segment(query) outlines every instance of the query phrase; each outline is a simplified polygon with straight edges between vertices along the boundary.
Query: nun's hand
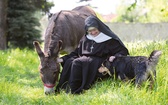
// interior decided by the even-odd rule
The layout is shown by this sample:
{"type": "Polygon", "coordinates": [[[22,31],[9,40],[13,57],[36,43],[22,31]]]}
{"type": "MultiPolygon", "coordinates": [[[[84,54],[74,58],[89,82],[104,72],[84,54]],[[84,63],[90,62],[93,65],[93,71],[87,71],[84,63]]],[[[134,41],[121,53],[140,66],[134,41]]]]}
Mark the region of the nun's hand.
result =
{"type": "Polygon", "coordinates": [[[109,56],[109,61],[112,62],[113,62],[113,61],[115,58],[115,56],[111,56],[110,58],[109,56]]]}
{"type": "Polygon", "coordinates": [[[63,62],[63,59],[61,58],[57,58],[57,62],[59,63],[63,62]]]}

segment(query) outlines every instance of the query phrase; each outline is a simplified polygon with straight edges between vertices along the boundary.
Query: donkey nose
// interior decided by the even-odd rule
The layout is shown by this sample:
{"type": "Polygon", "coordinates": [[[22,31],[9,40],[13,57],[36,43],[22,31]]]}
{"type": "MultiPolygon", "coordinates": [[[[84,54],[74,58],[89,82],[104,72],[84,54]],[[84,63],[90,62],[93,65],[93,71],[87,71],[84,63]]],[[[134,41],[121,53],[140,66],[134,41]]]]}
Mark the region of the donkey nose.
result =
{"type": "Polygon", "coordinates": [[[55,93],[54,88],[55,87],[51,88],[44,86],[44,92],[47,96],[48,95],[52,93],[55,93]]]}
{"type": "Polygon", "coordinates": [[[51,93],[49,92],[45,92],[45,95],[49,95],[51,93]]]}
{"type": "Polygon", "coordinates": [[[45,93],[44,91],[45,95],[55,94],[54,93],[56,92],[54,91],[45,91],[45,93]]]}

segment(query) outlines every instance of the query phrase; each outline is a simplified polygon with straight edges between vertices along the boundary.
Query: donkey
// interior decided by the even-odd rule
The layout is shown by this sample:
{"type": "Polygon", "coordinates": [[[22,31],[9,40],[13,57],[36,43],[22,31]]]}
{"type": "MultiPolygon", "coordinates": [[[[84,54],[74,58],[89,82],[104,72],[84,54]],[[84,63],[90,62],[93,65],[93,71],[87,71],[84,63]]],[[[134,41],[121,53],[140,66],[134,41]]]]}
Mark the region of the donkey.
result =
{"type": "Polygon", "coordinates": [[[46,30],[44,44],[44,52],[42,51],[38,42],[36,41],[33,42],[34,45],[37,53],[40,59],[40,63],[39,67],[40,75],[42,81],[44,85],[44,90],[45,94],[55,93],[54,88],[54,87],[59,76],[60,68],[59,61],[58,63],[57,59],[59,56],[60,51],[65,51],[69,53],[70,52],[74,50],[77,46],[80,39],[81,39],[85,32],[84,29],[84,22],[87,17],[91,15],[92,15],[96,16],[95,12],[91,9],[89,7],[83,6],[79,6],[70,11],[67,11],[63,10],[57,13],[53,14],[49,20],[49,22],[48,26],[46,30]]]}

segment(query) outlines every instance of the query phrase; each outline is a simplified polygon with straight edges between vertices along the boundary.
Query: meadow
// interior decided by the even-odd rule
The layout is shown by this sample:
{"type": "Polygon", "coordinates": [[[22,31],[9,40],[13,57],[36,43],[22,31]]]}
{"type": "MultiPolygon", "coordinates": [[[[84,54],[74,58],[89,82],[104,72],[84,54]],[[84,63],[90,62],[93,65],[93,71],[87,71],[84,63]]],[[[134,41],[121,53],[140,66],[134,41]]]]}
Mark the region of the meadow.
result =
{"type": "Polygon", "coordinates": [[[157,77],[155,82],[155,86],[153,90],[150,90],[148,87],[149,82],[145,82],[145,83],[141,88],[137,88],[132,84],[111,79],[110,78],[106,80],[98,81],[92,87],[92,88],[86,91],[82,95],[77,95],[67,94],[63,91],[59,94],[45,95],[43,91],[43,85],[40,78],[38,70],[39,60],[37,55],[35,51],[26,49],[22,50],[18,49],[10,49],[6,51],[0,51],[0,105],[168,105],[168,43],[165,41],[139,41],[135,42],[124,43],[130,51],[130,55],[141,55],[148,56],[154,49],[161,50],[163,52],[157,66],[157,77]]]}

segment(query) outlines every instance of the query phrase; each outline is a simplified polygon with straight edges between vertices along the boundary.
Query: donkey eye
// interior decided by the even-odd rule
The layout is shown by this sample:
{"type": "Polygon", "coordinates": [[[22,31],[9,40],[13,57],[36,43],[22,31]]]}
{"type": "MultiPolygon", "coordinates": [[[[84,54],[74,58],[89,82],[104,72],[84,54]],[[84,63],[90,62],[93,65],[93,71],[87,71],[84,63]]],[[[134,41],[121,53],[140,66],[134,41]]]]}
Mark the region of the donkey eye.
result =
{"type": "Polygon", "coordinates": [[[54,71],[53,74],[56,75],[57,73],[57,71],[54,71]]]}

